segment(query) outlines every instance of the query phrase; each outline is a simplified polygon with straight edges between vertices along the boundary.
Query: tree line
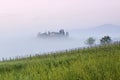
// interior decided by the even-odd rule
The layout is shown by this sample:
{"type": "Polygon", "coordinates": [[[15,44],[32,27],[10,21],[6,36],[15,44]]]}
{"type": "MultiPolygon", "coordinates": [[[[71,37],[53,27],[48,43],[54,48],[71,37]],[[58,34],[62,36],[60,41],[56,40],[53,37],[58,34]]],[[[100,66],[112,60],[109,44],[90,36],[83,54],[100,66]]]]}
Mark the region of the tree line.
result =
{"type": "MultiPolygon", "coordinates": [[[[112,43],[112,40],[110,36],[105,36],[100,39],[100,44],[103,45],[112,43]]],[[[92,37],[90,37],[86,40],[86,44],[90,46],[93,46],[94,45],[96,40],[92,37]]]]}

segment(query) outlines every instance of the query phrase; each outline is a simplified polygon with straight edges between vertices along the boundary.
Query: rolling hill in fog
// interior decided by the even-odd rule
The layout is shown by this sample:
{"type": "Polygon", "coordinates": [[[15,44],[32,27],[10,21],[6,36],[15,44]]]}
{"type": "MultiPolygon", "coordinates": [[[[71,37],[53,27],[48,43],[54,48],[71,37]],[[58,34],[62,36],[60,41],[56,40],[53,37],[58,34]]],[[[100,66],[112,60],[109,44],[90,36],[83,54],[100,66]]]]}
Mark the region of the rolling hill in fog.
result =
{"type": "Polygon", "coordinates": [[[91,36],[96,37],[101,37],[107,35],[108,35],[115,38],[118,37],[116,38],[120,37],[120,26],[118,25],[109,24],[106,24],[98,26],[92,28],[86,29],[79,29],[73,30],[73,32],[74,34],[72,35],[77,35],[77,38],[79,36],[83,37],[87,37],[91,36]]]}
{"type": "Polygon", "coordinates": [[[90,30],[97,33],[120,33],[120,26],[111,24],[106,24],[93,28],[90,29],[90,30]]]}

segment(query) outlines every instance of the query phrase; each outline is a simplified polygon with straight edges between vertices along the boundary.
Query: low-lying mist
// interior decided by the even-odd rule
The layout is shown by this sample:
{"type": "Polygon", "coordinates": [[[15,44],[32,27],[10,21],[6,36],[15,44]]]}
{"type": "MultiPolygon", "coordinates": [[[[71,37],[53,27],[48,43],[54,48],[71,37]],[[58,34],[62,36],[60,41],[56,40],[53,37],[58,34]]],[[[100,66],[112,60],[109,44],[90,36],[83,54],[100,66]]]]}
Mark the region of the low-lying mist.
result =
{"type": "MultiPolygon", "coordinates": [[[[29,55],[27,56],[31,55],[47,53],[51,52],[67,50],[71,49],[84,47],[89,46],[85,44],[85,42],[88,37],[92,37],[96,39],[96,42],[94,43],[98,44],[100,43],[99,41],[101,37],[106,35],[107,34],[102,34],[100,35],[96,33],[97,34],[92,34],[91,32],[87,32],[77,31],[79,32],[70,31],[70,36],[67,38],[52,38],[48,39],[50,38],[45,39],[39,38],[38,39],[37,34],[35,31],[33,35],[32,33],[28,35],[25,33],[21,33],[21,35],[16,34],[13,36],[1,36],[0,41],[0,61],[3,58],[11,58],[9,57],[13,58],[17,56],[22,56],[20,57],[24,56],[22,57],[29,55]]],[[[111,34],[113,33],[109,34],[112,39],[112,40],[116,41],[114,40],[120,40],[120,34],[116,33],[117,34],[111,34]]]]}
{"type": "Polygon", "coordinates": [[[47,39],[37,38],[36,36],[34,37],[23,37],[25,38],[20,37],[4,38],[3,37],[0,41],[1,46],[0,44],[0,59],[3,58],[10,58],[10,57],[12,58],[18,56],[25,56],[30,55],[41,54],[51,52],[59,51],[68,49],[68,50],[70,49],[84,46],[84,42],[83,40],[79,40],[78,38],[78,40],[71,37],[69,38],[65,38],[57,39],[59,38],[55,39],[57,38],[51,39],[47,39]]]}

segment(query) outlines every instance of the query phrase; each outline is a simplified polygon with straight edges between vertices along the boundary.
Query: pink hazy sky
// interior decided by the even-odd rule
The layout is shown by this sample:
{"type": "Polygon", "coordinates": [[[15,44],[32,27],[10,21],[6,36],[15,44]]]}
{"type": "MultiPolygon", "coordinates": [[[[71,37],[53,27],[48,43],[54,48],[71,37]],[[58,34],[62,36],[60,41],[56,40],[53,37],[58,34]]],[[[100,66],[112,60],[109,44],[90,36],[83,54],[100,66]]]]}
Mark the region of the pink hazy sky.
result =
{"type": "Polygon", "coordinates": [[[25,29],[40,28],[44,30],[44,29],[49,28],[47,29],[60,28],[70,29],[73,28],[86,28],[100,25],[105,24],[115,24],[120,25],[120,0],[0,0],[0,31],[3,31],[7,29],[9,31],[20,29],[25,29]]]}

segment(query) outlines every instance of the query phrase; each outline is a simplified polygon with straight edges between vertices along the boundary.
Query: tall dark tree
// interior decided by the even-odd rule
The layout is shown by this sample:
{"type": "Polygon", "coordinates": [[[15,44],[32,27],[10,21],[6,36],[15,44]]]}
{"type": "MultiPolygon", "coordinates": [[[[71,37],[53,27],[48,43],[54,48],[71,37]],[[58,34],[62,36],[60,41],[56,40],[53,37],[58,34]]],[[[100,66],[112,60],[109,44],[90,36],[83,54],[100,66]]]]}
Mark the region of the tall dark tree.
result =
{"type": "Polygon", "coordinates": [[[59,33],[63,35],[65,35],[65,33],[64,29],[60,29],[62,30],[59,30],[59,33]]]}
{"type": "Polygon", "coordinates": [[[100,40],[101,44],[109,44],[113,41],[112,40],[110,36],[105,36],[101,39],[100,40]]]}

